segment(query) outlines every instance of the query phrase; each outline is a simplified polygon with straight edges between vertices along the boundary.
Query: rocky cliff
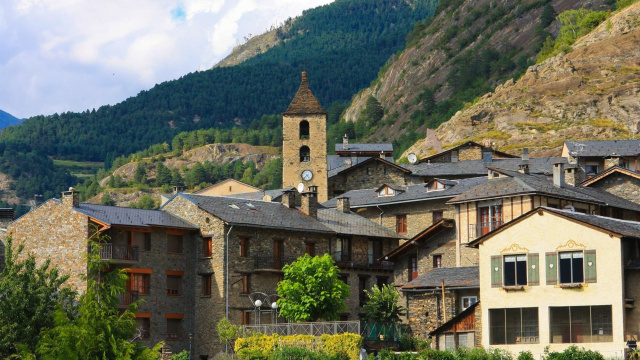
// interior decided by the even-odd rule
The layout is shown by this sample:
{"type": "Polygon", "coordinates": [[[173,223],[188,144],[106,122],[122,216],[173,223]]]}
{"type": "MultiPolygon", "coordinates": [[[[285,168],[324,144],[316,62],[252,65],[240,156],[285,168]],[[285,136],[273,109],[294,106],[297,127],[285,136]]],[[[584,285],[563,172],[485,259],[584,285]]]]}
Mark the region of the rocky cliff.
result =
{"type": "MultiPolygon", "coordinates": [[[[564,140],[628,138],[637,136],[640,129],[640,3],[636,3],[611,16],[594,30],[577,41],[569,53],[550,58],[539,64],[530,67],[518,81],[508,81],[496,88],[494,92],[485,95],[475,104],[459,112],[436,130],[438,138],[445,144],[452,144],[469,139],[490,139],[499,149],[517,153],[521,147],[530,147],[536,155],[557,155],[564,140]]],[[[420,140],[408,151],[423,154],[431,152],[431,146],[420,140]]]]}

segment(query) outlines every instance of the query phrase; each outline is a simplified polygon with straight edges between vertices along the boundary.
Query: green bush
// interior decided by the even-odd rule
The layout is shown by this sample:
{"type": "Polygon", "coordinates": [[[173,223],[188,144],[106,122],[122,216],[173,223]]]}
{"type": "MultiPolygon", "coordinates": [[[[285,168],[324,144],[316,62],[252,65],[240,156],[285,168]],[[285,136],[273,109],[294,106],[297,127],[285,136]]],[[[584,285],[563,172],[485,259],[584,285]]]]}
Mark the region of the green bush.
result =
{"type": "Polygon", "coordinates": [[[519,353],[517,360],[535,360],[531,351],[523,351],[519,353]]]}
{"type": "Polygon", "coordinates": [[[551,352],[546,354],[545,360],[604,360],[603,356],[599,352],[595,351],[588,350],[584,348],[579,348],[575,345],[566,348],[563,352],[551,352]]]}
{"type": "Polygon", "coordinates": [[[190,358],[190,356],[189,351],[185,350],[183,350],[183,351],[177,354],[174,354],[171,359],[174,360],[189,360],[190,358]]]}
{"type": "Polygon", "coordinates": [[[316,349],[312,348],[306,348],[299,344],[320,344],[321,351],[326,357],[317,359],[340,360],[358,360],[362,343],[362,337],[356,334],[346,333],[337,335],[323,335],[318,338],[310,335],[299,335],[287,336],[255,334],[249,337],[237,339],[235,343],[235,351],[242,360],[253,360],[268,359],[272,355],[282,351],[309,351],[317,353],[316,349]],[[294,347],[297,350],[289,350],[294,347]],[[277,348],[279,344],[282,348],[277,348]]]}

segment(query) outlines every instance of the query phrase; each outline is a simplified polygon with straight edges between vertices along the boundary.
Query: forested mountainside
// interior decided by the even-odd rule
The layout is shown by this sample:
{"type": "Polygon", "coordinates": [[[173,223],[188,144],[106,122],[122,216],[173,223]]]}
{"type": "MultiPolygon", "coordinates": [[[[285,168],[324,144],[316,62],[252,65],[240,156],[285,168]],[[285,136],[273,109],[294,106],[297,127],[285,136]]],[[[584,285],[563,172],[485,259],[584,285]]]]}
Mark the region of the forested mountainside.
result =
{"type": "Polygon", "coordinates": [[[447,120],[468,103],[490,91],[498,84],[509,78],[520,76],[531,65],[535,63],[536,55],[547,37],[556,33],[558,28],[556,15],[566,10],[581,8],[609,8],[610,4],[585,0],[442,0],[434,17],[416,25],[414,30],[407,38],[407,46],[405,50],[393,56],[381,71],[380,77],[368,88],[356,96],[347,110],[345,127],[353,126],[356,137],[365,141],[394,141],[396,157],[417,140],[425,137],[426,128],[435,128],[447,120]],[[383,110],[382,119],[361,116],[369,103],[375,99],[383,110]]]}
{"type": "Polygon", "coordinates": [[[31,149],[59,158],[110,162],[114,157],[143,149],[153,144],[167,141],[181,131],[214,127],[227,127],[246,124],[264,114],[277,114],[286,109],[300,82],[300,72],[306,67],[309,71],[309,81],[321,103],[327,106],[337,101],[348,101],[357,91],[370,83],[389,56],[403,47],[406,34],[418,20],[423,19],[434,11],[436,0],[339,0],[334,3],[307,11],[286,30],[277,34],[284,40],[266,52],[232,67],[217,67],[206,71],[190,73],[176,80],[162,83],[119,104],[79,113],[67,113],[33,117],[25,120],[23,124],[6,129],[0,133],[0,142],[29,144],[31,149]]]}
{"type": "Polygon", "coordinates": [[[13,125],[20,123],[23,119],[19,119],[8,113],[4,111],[0,110],[0,129],[8,126],[13,125]]]}
{"type": "MultiPolygon", "coordinates": [[[[604,18],[595,29],[579,39],[571,46],[560,43],[563,30],[557,38],[555,46],[547,46],[561,53],[531,67],[518,81],[508,81],[501,85],[492,93],[487,94],[473,105],[458,113],[436,130],[437,135],[444,143],[451,144],[469,139],[490,138],[499,149],[517,153],[521,147],[530,147],[533,153],[539,155],[558,155],[564,140],[605,139],[621,139],[635,137],[640,129],[640,23],[640,1],[604,18]]],[[[420,140],[410,151],[424,154],[430,152],[429,145],[420,140]]],[[[580,28],[567,23],[567,32],[576,30],[580,28]]],[[[589,20],[588,15],[572,13],[575,17],[589,20]]]]}

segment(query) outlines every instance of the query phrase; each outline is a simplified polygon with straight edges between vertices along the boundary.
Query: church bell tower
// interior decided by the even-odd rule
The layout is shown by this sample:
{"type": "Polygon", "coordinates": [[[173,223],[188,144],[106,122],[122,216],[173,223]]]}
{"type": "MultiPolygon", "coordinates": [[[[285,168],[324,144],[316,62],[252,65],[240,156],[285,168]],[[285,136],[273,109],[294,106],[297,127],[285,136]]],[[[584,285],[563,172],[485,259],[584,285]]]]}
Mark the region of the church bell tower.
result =
{"type": "Polygon", "coordinates": [[[283,115],[283,188],[295,187],[300,192],[309,191],[309,186],[316,186],[318,193],[318,203],[328,201],[327,155],[326,130],[327,114],[311,91],[308,85],[306,71],[303,71],[301,84],[294,98],[283,115]]]}

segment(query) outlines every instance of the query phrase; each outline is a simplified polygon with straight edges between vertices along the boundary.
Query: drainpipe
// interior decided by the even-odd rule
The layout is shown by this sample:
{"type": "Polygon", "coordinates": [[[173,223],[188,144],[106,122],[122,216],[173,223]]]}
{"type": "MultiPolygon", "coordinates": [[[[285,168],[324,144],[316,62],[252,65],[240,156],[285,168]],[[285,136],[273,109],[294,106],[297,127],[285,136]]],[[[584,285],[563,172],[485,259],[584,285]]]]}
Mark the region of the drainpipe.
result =
{"type": "Polygon", "coordinates": [[[226,253],[225,258],[226,262],[225,267],[226,267],[225,272],[226,281],[225,298],[226,298],[225,303],[225,308],[226,320],[229,320],[229,235],[233,228],[232,224],[226,236],[226,253]]]}
{"type": "Polygon", "coordinates": [[[379,225],[382,225],[382,216],[386,213],[378,206],[380,205],[376,205],[376,207],[377,207],[379,211],[380,209],[379,220],[379,225]]]}

